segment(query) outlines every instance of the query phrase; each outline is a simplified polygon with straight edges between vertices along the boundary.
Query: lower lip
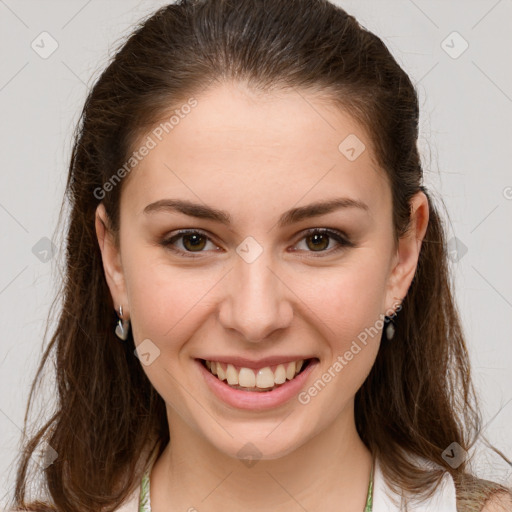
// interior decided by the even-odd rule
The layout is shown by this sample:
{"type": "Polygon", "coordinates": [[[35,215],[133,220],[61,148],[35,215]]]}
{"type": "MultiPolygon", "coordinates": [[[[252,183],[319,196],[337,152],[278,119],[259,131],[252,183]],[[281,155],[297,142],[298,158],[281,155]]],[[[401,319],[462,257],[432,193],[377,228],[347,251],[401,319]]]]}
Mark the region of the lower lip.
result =
{"type": "Polygon", "coordinates": [[[299,393],[304,386],[310,374],[320,361],[316,360],[311,361],[306,368],[293,379],[287,381],[278,387],[271,391],[245,391],[231,388],[225,381],[222,381],[212,374],[203,364],[200,360],[196,360],[202,374],[206,382],[214,394],[220,399],[232,406],[240,409],[253,410],[264,410],[273,408],[282,405],[299,393]]]}

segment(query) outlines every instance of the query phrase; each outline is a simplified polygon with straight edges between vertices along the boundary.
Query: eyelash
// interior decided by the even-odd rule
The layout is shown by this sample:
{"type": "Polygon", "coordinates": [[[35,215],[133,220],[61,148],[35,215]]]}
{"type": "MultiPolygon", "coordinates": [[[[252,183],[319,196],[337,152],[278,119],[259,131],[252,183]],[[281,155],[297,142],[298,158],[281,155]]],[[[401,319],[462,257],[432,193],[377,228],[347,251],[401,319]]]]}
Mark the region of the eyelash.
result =
{"type": "MultiPolygon", "coordinates": [[[[320,257],[326,253],[330,255],[339,251],[345,248],[353,247],[356,245],[347,238],[344,234],[336,230],[325,228],[314,228],[307,230],[299,241],[302,241],[303,239],[316,234],[327,235],[332,239],[334,239],[339,245],[335,249],[318,251],[319,255],[314,255],[313,258],[320,257]]],[[[171,237],[163,240],[160,243],[163,247],[185,257],[194,258],[200,258],[203,251],[199,251],[197,254],[190,251],[184,251],[176,249],[172,244],[185,235],[197,234],[206,237],[208,241],[212,241],[208,235],[200,230],[191,229],[189,230],[181,230],[171,237]]],[[[305,251],[314,254],[316,251],[305,251]]]]}

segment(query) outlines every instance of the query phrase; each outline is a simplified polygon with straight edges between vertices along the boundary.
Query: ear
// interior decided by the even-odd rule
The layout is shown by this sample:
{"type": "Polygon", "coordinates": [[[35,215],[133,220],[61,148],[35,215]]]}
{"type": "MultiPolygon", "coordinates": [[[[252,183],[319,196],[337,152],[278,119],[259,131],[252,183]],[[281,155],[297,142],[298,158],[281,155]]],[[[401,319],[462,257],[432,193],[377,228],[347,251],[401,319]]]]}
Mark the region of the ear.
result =
{"type": "Polygon", "coordinates": [[[119,248],[116,246],[114,236],[109,227],[110,223],[103,203],[100,203],[96,209],[95,220],[95,227],[102,258],[107,284],[109,288],[115,308],[118,310],[121,304],[123,308],[123,319],[129,318],[129,310],[124,275],[122,267],[119,248]]]}
{"type": "Polygon", "coordinates": [[[415,274],[423,239],[427,229],[429,217],[429,213],[428,200],[424,192],[418,191],[411,199],[410,205],[411,213],[410,227],[406,234],[398,240],[398,246],[393,265],[388,281],[388,294],[386,298],[386,303],[388,306],[388,310],[396,310],[398,302],[405,297],[415,274]]]}

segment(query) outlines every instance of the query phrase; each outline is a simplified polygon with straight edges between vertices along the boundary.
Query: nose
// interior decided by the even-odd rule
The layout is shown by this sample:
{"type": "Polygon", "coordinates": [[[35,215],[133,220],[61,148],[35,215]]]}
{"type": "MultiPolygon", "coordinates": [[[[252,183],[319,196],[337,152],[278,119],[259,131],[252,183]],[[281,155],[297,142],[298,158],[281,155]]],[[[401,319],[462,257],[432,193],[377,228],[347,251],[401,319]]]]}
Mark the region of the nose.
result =
{"type": "Polygon", "coordinates": [[[274,331],[284,329],[290,325],[293,315],[291,283],[288,283],[271,268],[272,264],[270,257],[266,257],[266,252],[265,251],[253,262],[249,263],[240,258],[236,260],[234,269],[227,275],[226,294],[219,308],[219,320],[222,326],[226,329],[236,330],[241,338],[252,343],[263,341],[269,338],[274,331]]]}

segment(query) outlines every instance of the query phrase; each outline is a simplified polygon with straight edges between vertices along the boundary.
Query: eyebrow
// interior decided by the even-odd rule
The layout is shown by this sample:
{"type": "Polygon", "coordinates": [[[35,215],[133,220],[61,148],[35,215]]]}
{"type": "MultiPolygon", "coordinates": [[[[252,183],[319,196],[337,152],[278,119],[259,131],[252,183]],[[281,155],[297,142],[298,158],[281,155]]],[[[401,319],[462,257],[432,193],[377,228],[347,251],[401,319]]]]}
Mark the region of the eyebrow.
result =
{"type": "MultiPolygon", "coordinates": [[[[302,221],[302,220],[327,214],[343,208],[356,208],[369,213],[369,206],[361,201],[355,199],[344,197],[324,201],[316,202],[305,206],[293,208],[283,213],[279,219],[278,224],[280,228],[302,221]]],[[[149,214],[153,212],[164,211],[178,212],[193,217],[210,220],[231,226],[232,220],[229,213],[203,204],[194,203],[188,200],[168,199],[162,199],[146,206],[143,211],[144,214],[149,214]]]]}

